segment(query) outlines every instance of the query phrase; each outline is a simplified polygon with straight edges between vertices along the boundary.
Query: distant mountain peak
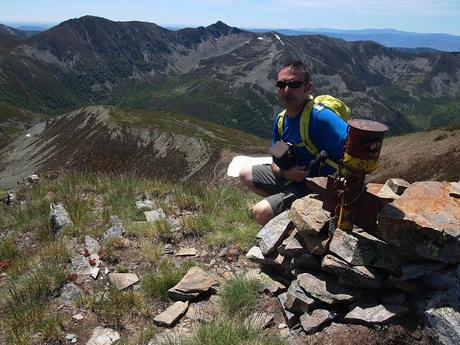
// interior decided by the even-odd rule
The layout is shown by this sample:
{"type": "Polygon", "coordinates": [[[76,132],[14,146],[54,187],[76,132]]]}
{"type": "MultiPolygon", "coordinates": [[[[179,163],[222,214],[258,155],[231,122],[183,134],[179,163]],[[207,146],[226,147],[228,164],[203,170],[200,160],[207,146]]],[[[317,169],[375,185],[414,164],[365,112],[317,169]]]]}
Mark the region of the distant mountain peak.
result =
{"type": "Polygon", "coordinates": [[[219,21],[206,27],[206,30],[214,33],[218,33],[222,35],[227,35],[230,33],[240,33],[244,31],[238,28],[229,26],[223,22],[219,20],[219,21]]]}

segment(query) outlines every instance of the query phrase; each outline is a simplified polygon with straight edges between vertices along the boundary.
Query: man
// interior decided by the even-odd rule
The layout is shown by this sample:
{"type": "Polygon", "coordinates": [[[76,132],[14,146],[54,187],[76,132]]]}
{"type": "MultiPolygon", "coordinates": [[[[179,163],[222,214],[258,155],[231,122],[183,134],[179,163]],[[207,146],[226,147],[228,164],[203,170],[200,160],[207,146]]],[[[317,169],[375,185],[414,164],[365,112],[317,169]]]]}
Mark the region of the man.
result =
{"type": "MultiPolygon", "coordinates": [[[[266,197],[253,207],[253,214],[257,223],[264,225],[271,219],[291,206],[292,202],[297,198],[307,195],[309,191],[304,182],[306,177],[325,176],[336,172],[332,166],[326,165],[320,168],[316,167],[310,167],[310,163],[315,161],[315,156],[309,153],[305,146],[298,145],[293,147],[297,161],[295,165],[287,169],[283,169],[274,163],[270,165],[258,165],[251,167],[243,167],[239,174],[241,182],[257,194],[266,197]]],[[[300,120],[303,109],[311,99],[310,93],[312,86],[309,73],[303,63],[299,61],[294,61],[281,67],[276,84],[276,89],[279,100],[285,108],[286,112],[283,119],[281,136],[278,129],[278,122],[281,112],[274,121],[272,144],[280,140],[294,145],[302,143],[300,131],[300,120]]],[[[309,134],[318,151],[326,151],[329,158],[335,162],[339,162],[342,157],[344,143],[346,139],[348,127],[347,123],[331,110],[321,105],[315,105],[310,113],[309,134]]]]}

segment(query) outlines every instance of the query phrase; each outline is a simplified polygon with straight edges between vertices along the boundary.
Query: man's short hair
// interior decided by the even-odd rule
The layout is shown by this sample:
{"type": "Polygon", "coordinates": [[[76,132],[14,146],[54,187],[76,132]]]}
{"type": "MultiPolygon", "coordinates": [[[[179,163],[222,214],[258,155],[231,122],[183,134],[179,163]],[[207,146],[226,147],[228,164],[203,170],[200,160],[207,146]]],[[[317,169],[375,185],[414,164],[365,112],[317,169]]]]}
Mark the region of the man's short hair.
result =
{"type": "Polygon", "coordinates": [[[310,74],[306,66],[303,62],[299,60],[295,60],[287,63],[282,66],[281,69],[287,68],[300,70],[303,72],[304,76],[304,80],[307,84],[310,80],[310,74]]]}

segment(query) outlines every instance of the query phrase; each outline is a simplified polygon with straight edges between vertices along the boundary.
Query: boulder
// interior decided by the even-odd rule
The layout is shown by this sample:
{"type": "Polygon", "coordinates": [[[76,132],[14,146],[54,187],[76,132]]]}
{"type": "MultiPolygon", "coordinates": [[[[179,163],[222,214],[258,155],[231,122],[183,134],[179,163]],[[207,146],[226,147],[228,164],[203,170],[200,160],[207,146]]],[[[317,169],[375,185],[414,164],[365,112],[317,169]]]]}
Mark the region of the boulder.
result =
{"type": "Polygon", "coordinates": [[[424,258],[449,263],[460,263],[460,198],[450,197],[451,184],[447,182],[440,182],[428,181],[414,183],[407,189],[401,197],[390,204],[385,205],[378,214],[378,223],[376,231],[377,236],[398,249],[401,255],[411,259],[424,258]]]}
{"type": "Polygon", "coordinates": [[[299,232],[303,232],[312,235],[317,235],[324,229],[330,218],[330,212],[323,209],[323,202],[315,198],[311,195],[305,196],[294,201],[289,212],[289,219],[292,221],[299,232]]]}
{"type": "Polygon", "coordinates": [[[122,223],[118,216],[114,215],[113,217],[112,215],[110,221],[112,225],[104,234],[101,239],[103,246],[105,246],[110,239],[121,238],[122,238],[122,234],[124,233],[124,228],[122,223]]]}
{"type": "Polygon", "coordinates": [[[395,272],[399,272],[401,261],[399,257],[393,249],[385,242],[365,232],[361,229],[355,228],[352,233],[348,233],[340,230],[340,229],[335,230],[332,240],[330,243],[329,250],[348,263],[352,265],[375,267],[381,268],[395,272]]]}
{"type": "Polygon", "coordinates": [[[92,237],[89,235],[85,235],[84,241],[85,243],[85,249],[89,252],[87,253],[91,255],[95,255],[99,254],[100,250],[102,249],[97,240],[96,240],[92,237]]]}
{"type": "Polygon", "coordinates": [[[50,203],[50,212],[49,216],[50,226],[53,232],[56,233],[61,229],[68,226],[73,225],[73,223],[69,216],[69,214],[61,203],[57,204],[50,203]]]}
{"type": "Polygon", "coordinates": [[[290,229],[289,225],[290,221],[288,217],[288,211],[285,211],[280,214],[269,221],[259,232],[256,238],[263,255],[266,255],[273,252],[281,243],[283,241],[290,229]]]}

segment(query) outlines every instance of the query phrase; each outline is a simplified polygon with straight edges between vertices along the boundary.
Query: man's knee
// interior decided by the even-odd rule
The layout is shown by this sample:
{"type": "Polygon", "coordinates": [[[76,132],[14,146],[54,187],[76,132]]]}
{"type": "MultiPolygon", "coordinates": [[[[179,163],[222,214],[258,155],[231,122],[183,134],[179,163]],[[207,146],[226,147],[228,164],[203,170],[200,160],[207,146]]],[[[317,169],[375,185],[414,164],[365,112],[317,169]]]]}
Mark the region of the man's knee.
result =
{"type": "Polygon", "coordinates": [[[264,225],[270,221],[273,217],[274,216],[272,207],[271,207],[270,203],[266,200],[262,200],[256,204],[253,208],[253,215],[255,219],[256,222],[260,225],[264,225]]]}
{"type": "Polygon", "coordinates": [[[245,186],[249,187],[253,187],[252,172],[252,166],[245,166],[240,169],[239,176],[240,180],[245,186]]]}

